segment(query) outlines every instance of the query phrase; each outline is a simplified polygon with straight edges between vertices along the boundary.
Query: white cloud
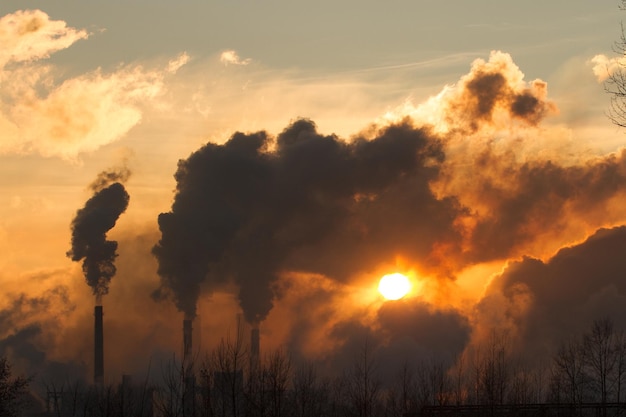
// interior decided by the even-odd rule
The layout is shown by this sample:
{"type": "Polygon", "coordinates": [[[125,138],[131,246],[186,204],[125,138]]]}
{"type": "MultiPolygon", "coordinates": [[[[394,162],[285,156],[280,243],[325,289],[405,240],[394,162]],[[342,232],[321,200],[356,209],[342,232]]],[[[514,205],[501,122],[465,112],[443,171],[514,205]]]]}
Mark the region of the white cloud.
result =
{"type": "Polygon", "coordinates": [[[0,18],[0,56],[0,69],[10,62],[18,62],[31,61],[49,57],[51,53],[64,49],[81,39],[86,39],[89,34],[85,31],[67,27],[66,22],[50,20],[47,14],[39,10],[26,10],[13,13],[0,18]]]}
{"type": "Polygon", "coordinates": [[[249,58],[243,59],[240,58],[235,50],[226,50],[221,53],[220,57],[220,61],[225,65],[231,64],[236,65],[247,65],[252,61],[249,58]]]}
{"type": "Polygon", "coordinates": [[[184,52],[174,59],[169,61],[167,69],[168,74],[169,73],[174,74],[183,66],[189,62],[190,58],[190,56],[185,52],[184,52]]]}
{"type": "Polygon", "coordinates": [[[599,54],[590,59],[590,64],[592,64],[592,70],[598,82],[603,82],[606,80],[618,70],[626,65],[626,57],[609,58],[603,54],[599,54]]]}
{"type": "Polygon", "coordinates": [[[162,74],[158,72],[145,72],[140,68],[129,68],[105,75],[98,71],[65,81],[58,87],[50,91],[47,97],[31,101],[22,101],[12,107],[10,117],[16,127],[13,131],[16,136],[0,143],[0,151],[9,152],[36,152],[46,156],[59,156],[69,159],[76,157],[80,152],[91,151],[118,139],[141,120],[141,112],[138,106],[139,102],[155,97],[163,89],[162,74]]]}
{"type": "Polygon", "coordinates": [[[99,69],[79,76],[60,81],[55,78],[54,67],[35,62],[69,46],[79,39],[88,37],[86,32],[67,27],[65,22],[52,20],[42,11],[17,11],[0,19],[0,41],[3,45],[0,55],[0,154],[15,153],[38,153],[44,156],[55,156],[70,160],[76,159],[80,153],[92,151],[120,139],[141,120],[143,111],[142,106],[160,96],[165,88],[164,77],[173,74],[190,60],[186,52],[171,61],[162,69],[146,69],[139,65],[121,67],[111,73],[104,73],[99,69]]]}

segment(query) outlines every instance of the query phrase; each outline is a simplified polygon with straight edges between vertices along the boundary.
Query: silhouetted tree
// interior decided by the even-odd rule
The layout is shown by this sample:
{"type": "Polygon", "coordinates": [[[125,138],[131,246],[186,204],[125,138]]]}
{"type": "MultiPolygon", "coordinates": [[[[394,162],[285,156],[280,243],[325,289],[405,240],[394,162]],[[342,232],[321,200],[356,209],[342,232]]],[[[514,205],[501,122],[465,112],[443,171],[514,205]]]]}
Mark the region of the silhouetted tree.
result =
{"type": "Polygon", "coordinates": [[[271,402],[271,411],[270,415],[273,417],[279,417],[285,415],[284,410],[286,406],[286,394],[291,378],[291,360],[288,354],[283,349],[278,349],[267,355],[264,366],[264,370],[267,374],[268,391],[271,402]]]}
{"type": "MultiPolygon", "coordinates": [[[[621,392],[626,370],[626,338],[623,332],[615,332],[612,320],[605,318],[594,321],[589,331],[577,339],[571,339],[561,344],[553,360],[553,372],[551,392],[552,400],[569,402],[575,404],[580,404],[584,402],[598,402],[603,404],[616,401],[621,401],[621,392]]],[[[607,411],[603,407],[602,414],[607,411]]]]}
{"type": "Polygon", "coordinates": [[[347,393],[354,416],[363,417],[371,417],[375,415],[376,407],[379,401],[381,393],[381,383],[378,376],[377,367],[377,363],[374,359],[370,350],[368,341],[366,340],[360,353],[355,360],[347,375],[347,393]]]}
{"type": "Polygon", "coordinates": [[[414,413],[420,411],[417,402],[418,397],[416,377],[414,369],[410,366],[408,362],[404,363],[397,375],[392,387],[387,390],[386,403],[386,415],[397,416],[404,415],[410,412],[414,413]]]}
{"type": "Polygon", "coordinates": [[[579,404],[583,401],[584,393],[584,387],[586,380],[586,376],[584,371],[583,354],[583,349],[581,343],[577,340],[572,339],[562,342],[553,360],[552,397],[559,402],[563,397],[567,403],[579,404]]]}
{"type": "Polygon", "coordinates": [[[178,417],[183,415],[184,393],[185,367],[174,358],[163,365],[161,370],[163,383],[158,387],[155,398],[155,407],[160,415],[167,417],[178,417]]]}
{"type": "Polygon", "coordinates": [[[291,404],[293,416],[298,417],[320,417],[324,415],[325,406],[328,401],[327,384],[318,377],[315,366],[311,363],[305,362],[296,368],[293,377],[291,404]]]}
{"type": "Polygon", "coordinates": [[[543,384],[544,376],[543,371],[544,367],[540,367],[532,369],[524,364],[523,358],[519,358],[511,367],[511,381],[510,379],[507,403],[512,404],[520,404],[539,403],[544,400],[543,389],[543,384]]]}
{"type": "Polygon", "coordinates": [[[612,321],[607,318],[594,321],[590,332],[583,335],[583,362],[588,373],[593,387],[599,395],[599,399],[601,403],[606,404],[614,377],[614,371],[617,367],[618,363],[615,346],[615,335],[612,321]]]}
{"type": "Polygon", "coordinates": [[[615,399],[616,402],[621,402],[622,398],[622,392],[624,379],[626,375],[626,337],[623,332],[619,332],[616,336],[614,342],[614,347],[617,358],[615,380],[615,392],[616,390],[615,399]]]}
{"type": "Polygon", "coordinates": [[[22,376],[14,376],[12,370],[12,366],[6,357],[0,357],[0,416],[18,416],[23,409],[27,396],[30,379],[22,376]]]}
{"type": "MultiPolygon", "coordinates": [[[[611,96],[611,104],[608,115],[611,121],[615,124],[621,127],[626,127],[626,65],[622,59],[619,64],[609,72],[609,76],[605,84],[605,89],[611,96]]],[[[614,43],[614,51],[622,58],[626,56],[626,35],[622,23],[620,36],[619,40],[614,43]]],[[[626,11],[626,0],[621,0],[620,9],[626,11]]]]}
{"type": "Polygon", "coordinates": [[[473,359],[474,389],[478,404],[491,405],[504,404],[507,395],[508,384],[510,383],[510,351],[509,338],[507,332],[500,332],[493,330],[485,345],[478,346],[473,359]]]}
{"type": "MultiPolygon", "coordinates": [[[[248,363],[248,351],[242,337],[243,328],[238,325],[237,334],[234,341],[229,338],[222,339],[212,355],[212,367],[214,371],[214,390],[216,394],[214,403],[216,415],[221,416],[236,417],[243,414],[244,387],[243,372],[243,367],[248,363]]],[[[252,381],[253,376],[249,375],[248,382],[252,381]]],[[[248,383],[248,389],[251,389],[248,383]]],[[[251,394],[249,390],[247,394],[251,394]]]]}
{"type": "Polygon", "coordinates": [[[466,365],[466,352],[462,352],[461,354],[457,356],[454,364],[452,376],[453,378],[453,401],[455,405],[459,405],[467,403],[468,391],[468,384],[466,372],[467,372],[466,365]]]}

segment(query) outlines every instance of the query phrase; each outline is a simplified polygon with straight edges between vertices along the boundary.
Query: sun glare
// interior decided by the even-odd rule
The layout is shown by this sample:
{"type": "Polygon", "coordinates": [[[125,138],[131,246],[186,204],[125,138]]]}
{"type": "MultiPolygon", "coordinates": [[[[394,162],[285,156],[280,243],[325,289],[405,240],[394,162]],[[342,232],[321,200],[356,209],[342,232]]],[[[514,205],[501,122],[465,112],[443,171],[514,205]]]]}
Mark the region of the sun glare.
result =
{"type": "Polygon", "coordinates": [[[405,296],[409,292],[411,285],[408,278],[402,274],[398,273],[392,273],[394,274],[389,274],[382,277],[379,283],[378,289],[385,299],[390,300],[397,300],[405,296]]]}

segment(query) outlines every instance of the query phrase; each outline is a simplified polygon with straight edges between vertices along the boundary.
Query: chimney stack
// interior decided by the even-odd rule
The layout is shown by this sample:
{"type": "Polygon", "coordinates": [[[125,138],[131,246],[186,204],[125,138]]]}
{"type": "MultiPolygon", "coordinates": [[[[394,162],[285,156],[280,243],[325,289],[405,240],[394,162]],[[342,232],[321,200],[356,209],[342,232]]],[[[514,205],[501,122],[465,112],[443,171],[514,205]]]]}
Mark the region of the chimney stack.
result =
{"type": "Polygon", "coordinates": [[[96,305],[94,309],[95,320],[94,347],[94,384],[99,385],[103,384],[104,369],[103,334],[103,307],[100,305],[96,305]]]}
{"type": "Polygon", "coordinates": [[[250,352],[250,356],[251,368],[254,371],[258,370],[259,365],[260,361],[260,337],[259,326],[258,324],[254,324],[251,330],[250,352]]]}
{"type": "Polygon", "coordinates": [[[189,366],[192,359],[192,319],[183,319],[183,362],[187,368],[189,366]]]}
{"type": "Polygon", "coordinates": [[[195,416],[195,376],[193,372],[193,362],[192,339],[192,319],[183,319],[183,363],[184,381],[183,404],[183,415],[188,416],[195,416]]]}

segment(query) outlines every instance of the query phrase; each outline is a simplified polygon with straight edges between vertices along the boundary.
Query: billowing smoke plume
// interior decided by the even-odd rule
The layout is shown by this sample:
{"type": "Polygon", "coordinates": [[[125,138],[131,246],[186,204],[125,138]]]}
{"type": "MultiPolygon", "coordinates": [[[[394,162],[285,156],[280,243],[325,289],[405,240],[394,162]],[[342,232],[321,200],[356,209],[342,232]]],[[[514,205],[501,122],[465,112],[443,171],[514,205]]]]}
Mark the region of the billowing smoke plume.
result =
{"type": "Polygon", "coordinates": [[[82,269],[88,284],[92,289],[98,303],[102,302],[101,297],[107,294],[109,284],[116,271],[114,261],[116,256],[117,242],[106,240],[106,234],[115,224],[120,215],[126,210],[129,200],[129,196],[121,182],[125,181],[131,173],[126,168],[118,172],[102,172],[90,187],[95,193],[85,204],[83,208],[78,210],[72,224],[72,249],[66,253],[73,261],[83,260],[82,269]]]}
{"type": "Polygon", "coordinates": [[[507,119],[519,120],[531,125],[537,125],[546,115],[556,112],[556,106],[551,102],[546,100],[547,94],[547,84],[540,80],[535,80],[527,85],[523,80],[523,75],[513,63],[508,55],[499,53],[493,53],[489,62],[478,60],[474,62],[472,70],[469,74],[462,78],[458,88],[448,99],[445,106],[447,123],[466,132],[474,133],[480,129],[486,124],[498,124],[497,118],[503,116],[507,119]]]}
{"type": "Polygon", "coordinates": [[[465,267],[527,254],[542,256],[552,238],[560,245],[585,236],[571,231],[584,223],[584,234],[626,215],[626,210],[606,209],[614,199],[623,196],[626,171],[623,154],[567,162],[533,153],[542,132],[537,125],[557,108],[547,97],[547,84],[539,79],[527,84],[508,54],[493,53],[489,61],[475,60],[471,72],[426,105],[384,127],[376,126],[348,141],[318,133],[312,120],[296,120],[274,139],[265,132],[235,134],[223,145],[209,143],[178,164],[176,197],[171,211],[158,216],[162,238],[152,251],[158,259],[162,286],[154,295],[161,298],[171,292],[178,308],[189,317],[196,316],[196,305],[201,289],[214,290],[218,285],[234,281],[239,287],[239,300],[248,322],[264,320],[276,297],[274,285],[281,272],[298,271],[323,275],[344,283],[360,273],[371,271],[400,257],[418,265],[420,272],[434,278],[453,278],[465,267]],[[430,109],[440,124],[431,127],[423,109],[430,109]]]}
{"type": "Polygon", "coordinates": [[[426,129],[416,128],[407,120],[380,130],[370,139],[359,137],[350,142],[317,133],[314,122],[299,119],[284,130],[274,142],[264,131],[251,134],[236,133],[225,145],[208,144],[180,163],[176,175],[178,191],[171,212],[158,216],[162,237],[154,249],[163,285],[172,290],[178,308],[190,317],[194,317],[201,284],[206,281],[211,288],[232,278],[240,286],[239,299],[247,321],[254,322],[263,319],[272,307],[273,292],[272,286],[281,270],[306,270],[322,273],[343,280],[356,271],[364,270],[401,249],[425,257],[431,252],[434,240],[455,235],[452,225],[457,208],[452,200],[436,200],[427,185],[436,175],[443,156],[440,141],[426,129]],[[404,230],[420,230],[420,233],[400,233],[404,230]]]}
{"type": "Polygon", "coordinates": [[[546,261],[531,257],[525,257],[508,265],[501,274],[495,277],[482,301],[477,306],[477,332],[494,327],[511,331],[519,339],[518,348],[530,357],[545,359],[554,353],[555,346],[590,326],[593,320],[602,317],[610,317],[622,327],[626,317],[623,307],[626,297],[626,225],[607,229],[600,229],[582,243],[561,249],[553,257],[546,261]]]}

